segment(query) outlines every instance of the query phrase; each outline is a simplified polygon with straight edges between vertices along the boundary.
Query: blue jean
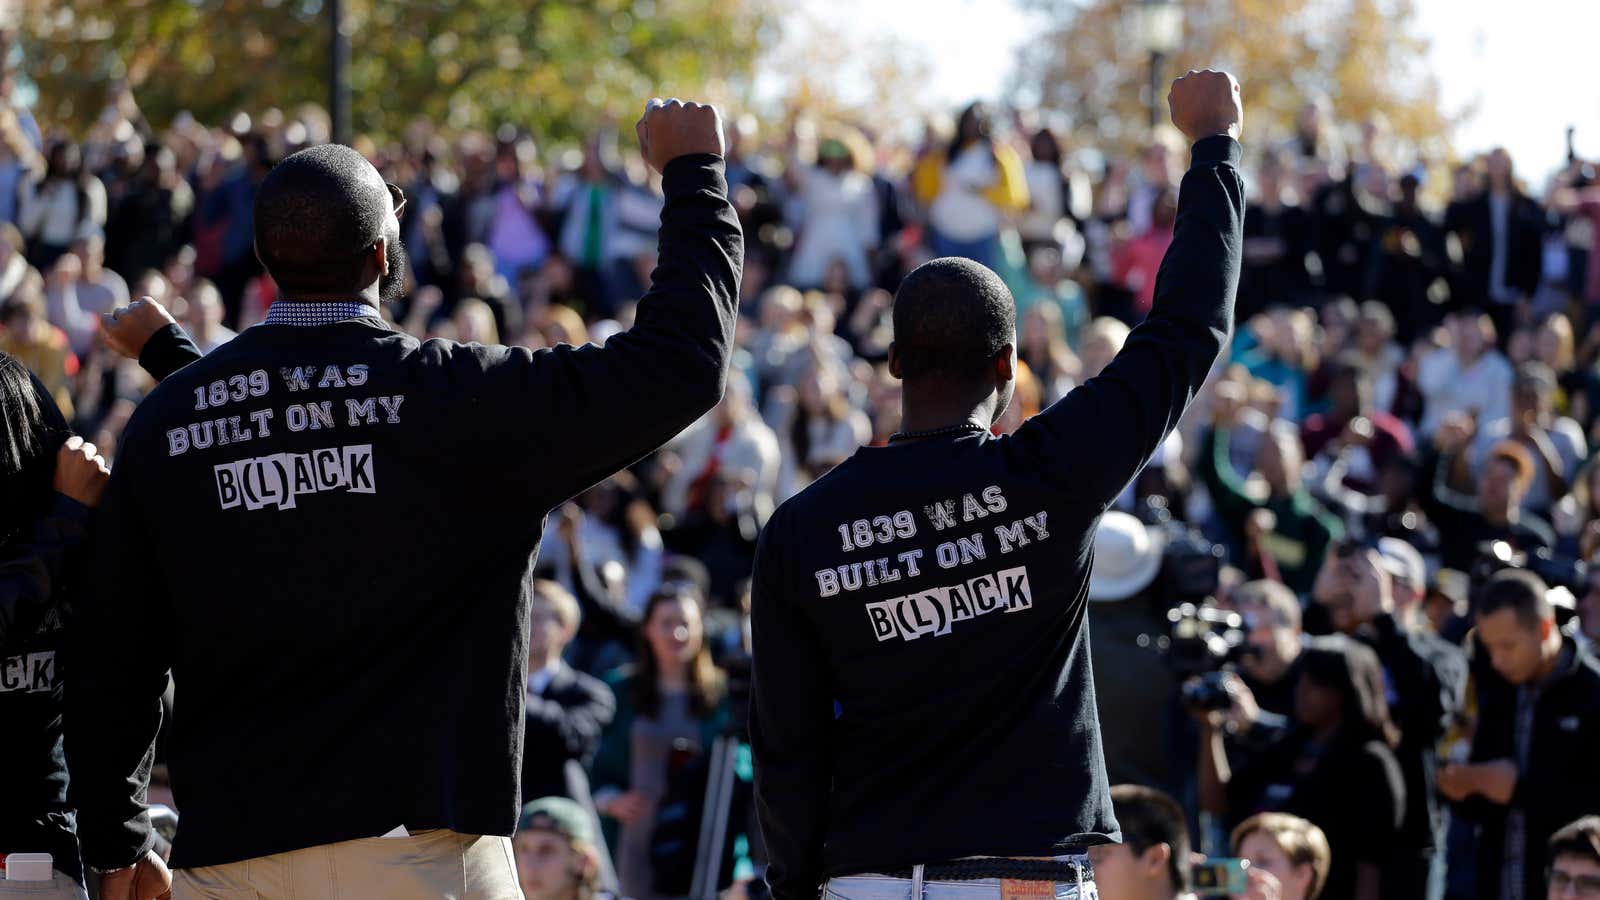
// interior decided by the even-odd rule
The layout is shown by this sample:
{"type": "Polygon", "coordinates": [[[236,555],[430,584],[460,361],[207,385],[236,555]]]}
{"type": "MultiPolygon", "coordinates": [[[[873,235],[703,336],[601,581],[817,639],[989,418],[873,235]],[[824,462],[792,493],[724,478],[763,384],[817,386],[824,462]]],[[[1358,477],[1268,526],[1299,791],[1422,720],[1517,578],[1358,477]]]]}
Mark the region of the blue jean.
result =
{"type": "MultiPolygon", "coordinates": [[[[998,900],[1002,895],[1001,879],[989,879],[958,881],[925,881],[872,874],[832,878],[824,885],[823,900],[998,900]],[[920,881],[920,892],[915,890],[920,881]]],[[[1055,900],[1099,900],[1099,895],[1092,880],[1055,883],[1053,894],[1055,900]]],[[[1085,864],[1087,858],[1079,857],[1085,864]]]]}

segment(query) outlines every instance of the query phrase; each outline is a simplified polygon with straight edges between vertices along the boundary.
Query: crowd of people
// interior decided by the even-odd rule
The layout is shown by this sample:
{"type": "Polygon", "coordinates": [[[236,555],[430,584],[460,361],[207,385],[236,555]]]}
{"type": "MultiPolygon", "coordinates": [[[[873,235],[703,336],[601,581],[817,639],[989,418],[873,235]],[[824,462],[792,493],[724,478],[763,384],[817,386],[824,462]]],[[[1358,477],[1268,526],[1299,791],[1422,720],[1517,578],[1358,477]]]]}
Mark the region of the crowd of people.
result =
{"type": "MultiPolygon", "coordinates": [[[[1249,898],[1600,897],[1600,757],[1600,570],[1587,571],[1600,545],[1600,317],[1600,192],[1593,167],[1576,158],[1545,185],[1525,185],[1502,149],[1467,157],[1445,170],[1392,138],[1381,120],[1342,123],[1328,103],[1310,101],[1287,135],[1251,135],[1244,169],[1250,186],[1234,341],[1192,413],[1106,516],[1098,541],[1089,615],[1107,760],[1125,843],[1094,858],[1104,898],[1175,897],[1191,888],[1191,853],[1249,858],[1249,898]]],[[[966,256],[1000,272],[1018,302],[1020,377],[1005,432],[1101,372],[1150,308],[1159,264],[1173,233],[1184,150],[1159,133],[1129,159],[1072,148],[1031,114],[974,104],[909,148],[858,127],[796,120],[767,132],[749,115],[729,120],[726,179],[747,240],[733,378],[717,408],[655,453],[551,512],[535,571],[522,787],[529,804],[514,844],[528,897],[685,897],[684,819],[697,823],[711,748],[742,726],[749,659],[749,575],[759,533],[776,507],[858,450],[899,430],[899,383],[886,370],[893,292],[905,272],[933,256],[966,256]]],[[[144,295],[169,308],[205,353],[263,320],[277,293],[253,247],[255,193],[276,160],[329,137],[318,109],[241,114],[226,124],[148,122],[121,85],[90,132],[75,139],[11,101],[11,78],[0,81],[0,350],[24,364],[113,467],[121,431],[153,380],[100,339],[101,315],[144,295]]],[[[354,144],[404,196],[405,296],[383,312],[417,337],[533,347],[603,342],[626,328],[655,262],[660,186],[604,127],[581,148],[552,154],[519,128],[451,134],[420,120],[395,139],[354,144]]],[[[761,836],[735,816],[729,848],[738,892],[758,893],[761,836]]],[[[11,690],[6,634],[0,632],[0,689],[11,690]]]]}

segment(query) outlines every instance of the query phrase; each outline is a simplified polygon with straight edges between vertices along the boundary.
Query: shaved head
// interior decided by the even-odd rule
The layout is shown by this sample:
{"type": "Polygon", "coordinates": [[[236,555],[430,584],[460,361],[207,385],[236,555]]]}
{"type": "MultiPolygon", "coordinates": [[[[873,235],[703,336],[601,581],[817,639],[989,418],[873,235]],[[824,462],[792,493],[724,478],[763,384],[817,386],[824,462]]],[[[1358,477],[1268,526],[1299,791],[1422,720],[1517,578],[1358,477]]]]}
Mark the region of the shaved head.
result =
{"type": "Polygon", "coordinates": [[[942,375],[965,379],[982,379],[989,365],[1005,346],[1015,341],[1016,302],[1002,280],[989,268],[966,258],[947,257],[930,260],[907,275],[900,285],[893,304],[894,338],[905,378],[917,378],[926,375],[942,375]]]}
{"type": "Polygon", "coordinates": [[[391,299],[405,266],[391,194],[377,170],[357,151],[339,144],[324,144],[295,153],[274,167],[258,189],[254,209],[256,251],[263,265],[286,294],[322,293],[346,297],[366,291],[382,275],[374,254],[380,241],[384,241],[389,273],[381,278],[383,299],[391,299]]]}

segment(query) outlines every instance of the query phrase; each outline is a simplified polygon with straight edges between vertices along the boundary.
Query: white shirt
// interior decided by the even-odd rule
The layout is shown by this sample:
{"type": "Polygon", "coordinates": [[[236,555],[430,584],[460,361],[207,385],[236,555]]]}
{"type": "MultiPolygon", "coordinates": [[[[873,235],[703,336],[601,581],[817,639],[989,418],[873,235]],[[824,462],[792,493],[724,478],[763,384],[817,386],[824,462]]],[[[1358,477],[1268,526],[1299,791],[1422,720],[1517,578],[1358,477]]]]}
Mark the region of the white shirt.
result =
{"type": "Polygon", "coordinates": [[[939,234],[950,240],[969,242],[994,236],[999,232],[1001,221],[1000,211],[981,193],[997,183],[999,173],[991,148],[983,142],[978,142],[964,150],[948,163],[943,173],[939,192],[929,210],[930,222],[939,234]]]}
{"type": "Polygon", "coordinates": [[[1018,230],[1028,240],[1048,241],[1053,239],[1056,225],[1063,217],[1063,180],[1060,168],[1054,162],[1034,160],[1026,164],[1025,173],[1031,205],[1018,230]]]}
{"type": "Polygon", "coordinates": [[[1425,398],[1425,411],[1418,430],[1423,438],[1431,438],[1447,413],[1477,410],[1480,426],[1509,415],[1510,392],[1514,374],[1509,362],[1498,351],[1488,350],[1471,364],[1463,366],[1458,355],[1450,348],[1441,348],[1424,357],[1419,368],[1418,385],[1425,398]]]}

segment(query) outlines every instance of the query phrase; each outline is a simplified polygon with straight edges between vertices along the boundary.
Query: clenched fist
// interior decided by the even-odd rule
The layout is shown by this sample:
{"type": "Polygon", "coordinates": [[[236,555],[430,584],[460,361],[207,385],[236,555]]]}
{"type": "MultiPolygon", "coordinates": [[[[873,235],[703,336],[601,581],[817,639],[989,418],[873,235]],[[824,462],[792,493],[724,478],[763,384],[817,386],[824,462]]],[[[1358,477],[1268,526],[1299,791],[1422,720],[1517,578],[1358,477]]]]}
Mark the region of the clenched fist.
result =
{"type": "Polygon", "coordinates": [[[1174,81],[1168,99],[1173,123],[1192,143],[1210,136],[1223,134],[1238,139],[1242,125],[1243,111],[1239,85],[1229,73],[1209,70],[1191,70],[1174,81]]]}
{"type": "Polygon", "coordinates": [[[112,350],[129,359],[137,361],[146,343],[154,333],[167,325],[175,323],[174,317],[160,304],[151,297],[142,297],[129,305],[102,316],[102,332],[105,342],[112,350]]]}
{"type": "Polygon", "coordinates": [[[90,508],[98,506],[109,476],[109,468],[95,446],[75,435],[68,438],[58,452],[53,482],[53,486],[56,491],[90,508]]]}
{"type": "Polygon", "coordinates": [[[681,156],[695,154],[724,155],[723,129],[720,115],[714,107],[691,102],[685,103],[675,98],[664,101],[658,98],[650,101],[636,127],[642,154],[648,165],[660,173],[671,160],[681,156]]]}
{"type": "Polygon", "coordinates": [[[164,862],[155,851],[151,850],[129,867],[106,872],[102,877],[100,892],[101,900],[170,900],[172,893],[172,876],[164,862]]]}

